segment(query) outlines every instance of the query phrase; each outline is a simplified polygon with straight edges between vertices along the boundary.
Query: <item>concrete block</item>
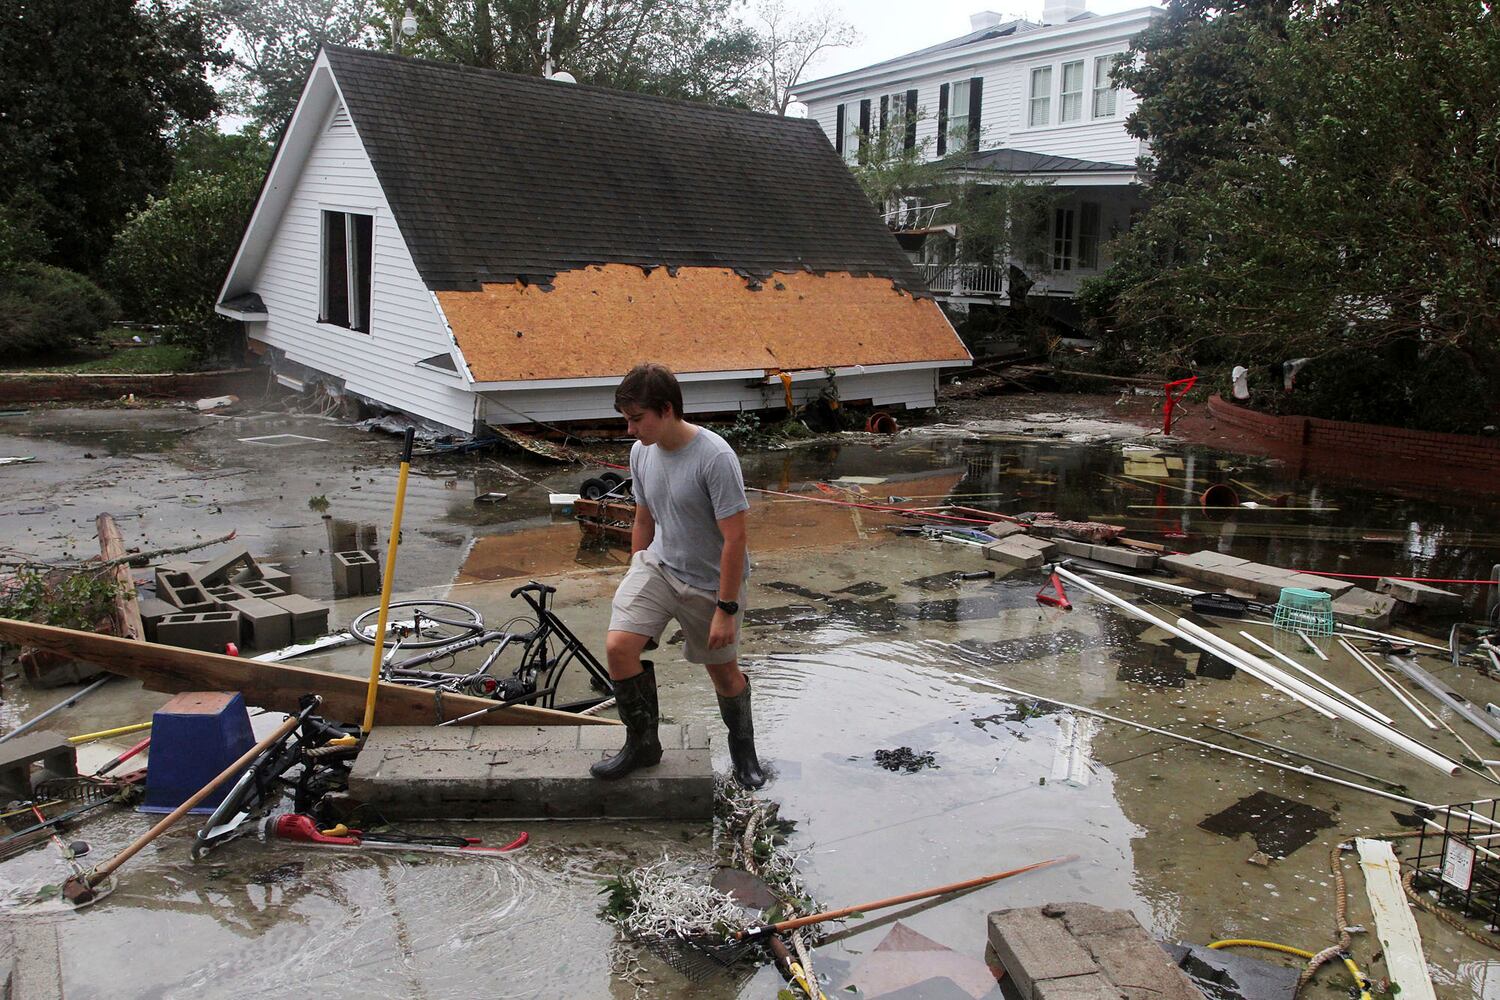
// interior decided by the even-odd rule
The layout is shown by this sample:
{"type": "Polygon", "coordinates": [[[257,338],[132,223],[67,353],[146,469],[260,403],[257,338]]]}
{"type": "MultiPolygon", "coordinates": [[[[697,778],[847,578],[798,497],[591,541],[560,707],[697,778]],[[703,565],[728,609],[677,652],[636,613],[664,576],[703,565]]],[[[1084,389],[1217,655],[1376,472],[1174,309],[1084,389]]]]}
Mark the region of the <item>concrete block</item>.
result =
{"type": "Polygon", "coordinates": [[[158,574],[157,579],[157,597],[183,612],[206,612],[215,610],[216,603],[210,598],[205,589],[186,572],[171,572],[158,574]]]}
{"type": "Polygon", "coordinates": [[[152,642],[156,642],[156,626],[162,617],[178,612],[177,607],[157,598],[138,596],[137,601],[139,607],[146,640],[152,642]]]}
{"type": "Polygon", "coordinates": [[[1381,628],[1389,626],[1398,602],[1394,597],[1365,590],[1361,588],[1355,588],[1344,595],[1334,600],[1332,606],[1335,618],[1366,627],[1381,628]]]}
{"type": "Polygon", "coordinates": [[[1021,525],[1007,521],[997,521],[984,528],[984,532],[994,538],[1001,539],[1014,535],[1025,533],[1025,528],[1021,525]]]}
{"type": "Polygon", "coordinates": [[[1404,603],[1436,611],[1456,613],[1461,612],[1463,607],[1463,598],[1457,594],[1418,582],[1381,578],[1376,585],[1376,589],[1379,593],[1388,595],[1404,603]]]}
{"type": "Polygon", "coordinates": [[[262,651],[277,650],[291,644],[293,635],[293,617],[291,612],[266,600],[251,597],[231,601],[228,608],[238,613],[240,618],[242,645],[262,651]]]}
{"type": "Polygon", "coordinates": [[[263,599],[269,599],[284,596],[284,592],[281,588],[262,580],[233,585],[239,590],[251,597],[263,599]]]}
{"type": "Polygon", "coordinates": [[[47,732],[30,732],[0,744],[0,802],[31,799],[34,783],[51,779],[77,776],[76,748],[61,735],[47,732]]]}
{"type": "Polygon", "coordinates": [[[1024,1000],[1036,1000],[1037,983],[1094,974],[1100,971],[1096,962],[1068,931],[1062,921],[1044,916],[1040,908],[993,911],[988,915],[988,941],[1004,967],[1008,976],[1024,1000]]]}
{"type": "Polygon", "coordinates": [[[1069,929],[1090,954],[1118,995],[1133,1000],[1202,1000],[1202,996],[1188,978],[1132,917],[1131,926],[1087,935],[1080,934],[1070,925],[1069,929]]]}
{"type": "Polygon", "coordinates": [[[259,575],[258,579],[277,587],[286,592],[291,592],[292,588],[290,574],[274,566],[258,565],[259,575]]]}
{"type": "Polygon", "coordinates": [[[1056,557],[1058,550],[1056,544],[1049,540],[1035,538],[1021,533],[999,540],[984,547],[985,558],[1024,568],[1036,568],[1056,557]]]}
{"type": "Polygon", "coordinates": [[[254,561],[247,547],[241,544],[234,546],[223,555],[197,565],[189,574],[197,582],[205,587],[220,585],[228,582],[231,575],[248,565],[253,565],[254,561]]]}
{"type": "Polygon", "coordinates": [[[1355,588],[1354,584],[1350,582],[1311,574],[1294,573],[1291,578],[1297,582],[1290,585],[1310,590],[1315,590],[1327,593],[1334,597],[1340,596],[1355,588]]]}
{"type": "Polygon", "coordinates": [[[339,596],[356,596],[379,593],[379,569],[373,558],[365,551],[353,550],[333,553],[332,558],[333,579],[335,591],[339,596]]]}
{"type": "Polygon", "coordinates": [[[349,796],[393,819],[507,818],[627,818],[707,822],[712,817],[714,776],[711,755],[702,736],[677,726],[661,726],[664,755],[661,763],[615,782],[601,783],[588,772],[589,765],[615,752],[624,740],[623,728],[615,727],[377,727],[356,761],[349,782],[349,796]]]}
{"type": "Polygon", "coordinates": [[[1114,986],[1104,975],[1094,974],[1047,980],[1036,983],[1031,996],[1033,1000],[1120,1000],[1123,995],[1122,991],[1114,986]]]}
{"type": "Polygon", "coordinates": [[[227,643],[238,643],[240,639],[240,617],[238,611],[211,611],[213,612],[190,613],[181,612],[163,617],[157,624],[158,643],[215,652],[223,652],[227,643]]]}
{"type": "Polygon", "coordinates": [[[1155,567],[1158,558],[1155,554],[1119,547],[1094,544],[1058,537],[1052,540],[1061,553],[1134,570],[1149,570],[1155,567]]]}
{"type": "Polygon", "coordinates": [[[292,637],[295,642],[319,637],[327,632],[329,611],[327,607],[318,602],[297,594],[286,594],[279,597],[266,598],[268,602],[289,612],[292,617],[292,637]]]}
{"type": "Polygon", "coordinates": [[[361,549],[361,554],[368,560],[360,563],[364,593],[372,595],[379,594],[382,588],[383,566],[376,552],[361,549]]]}
{"type": "Polygon", "coordinates": [[[154,568],[154,583],[159,597],[162,589],[162,577],[167,574],[181,573],[191,575],[192,570],[197,567],[197,563],[184,560],[171,560],[157,564],[154,568]]]}

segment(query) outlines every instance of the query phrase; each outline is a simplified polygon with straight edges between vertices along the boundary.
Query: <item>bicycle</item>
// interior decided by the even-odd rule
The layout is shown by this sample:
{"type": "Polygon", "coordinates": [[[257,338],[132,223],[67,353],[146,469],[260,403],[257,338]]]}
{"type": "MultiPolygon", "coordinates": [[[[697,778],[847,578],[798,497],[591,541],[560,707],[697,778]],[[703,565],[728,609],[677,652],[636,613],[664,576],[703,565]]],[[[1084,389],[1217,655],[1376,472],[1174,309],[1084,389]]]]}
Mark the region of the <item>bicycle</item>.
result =
{"type": "MultiPolygon", "coordinates": [[[[533,704],[562,711],[581,712],[595,707],[615,696],[607,670],[552,610],[551,602],[557,588],[532,581],[511,591],[510,598],[522,597],[536,617],[518,615],[495,629],[487,628],[479,611],[467,605],[440,600],[394,602],[390,604],[380,679],[433,690],[439,698],[443,692],[480,696],[506,704],[533,704]],[[564,669],[575,660],[582,665],[600,696],[559,704],[555,700],[564,669]],[[461,672],[421,668],[494,644],[477,670],[461,672]],[[502,655],[513,647],[520,647],[520,660],[508,675],[494,670],[502,655]],[[395,657],[402,650],[424,650],[398,661],[395,657]],[[520,622],[534,626],[521,632],[513,629],[520,622]]],[[[348,630],[359,641],[374,646],[379,606],[357,615],[348,630]]]]}

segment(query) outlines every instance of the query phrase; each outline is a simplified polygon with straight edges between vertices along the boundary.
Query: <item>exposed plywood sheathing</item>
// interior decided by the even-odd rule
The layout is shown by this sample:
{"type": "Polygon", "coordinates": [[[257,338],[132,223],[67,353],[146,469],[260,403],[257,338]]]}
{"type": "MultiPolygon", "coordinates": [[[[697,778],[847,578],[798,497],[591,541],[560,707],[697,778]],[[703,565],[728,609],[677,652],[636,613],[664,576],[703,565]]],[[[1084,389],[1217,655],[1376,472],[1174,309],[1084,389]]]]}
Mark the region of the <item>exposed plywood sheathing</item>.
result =
{"type": "Polygon", "coordinates": [[[921,361],[967,361],[970,356],[935,302],[896,289],[889,278],[803,272],[776,274],[757,286],[730,269],[696,267],[647,269],[611,263],[558,273],[550,290],[523,284],[487,284],[477,292],[441,291],[436,293],[476,382],[613,376],[621,374],[643,359],[666,358],[679,373],[771,369],[794,370],[921,361]]]}

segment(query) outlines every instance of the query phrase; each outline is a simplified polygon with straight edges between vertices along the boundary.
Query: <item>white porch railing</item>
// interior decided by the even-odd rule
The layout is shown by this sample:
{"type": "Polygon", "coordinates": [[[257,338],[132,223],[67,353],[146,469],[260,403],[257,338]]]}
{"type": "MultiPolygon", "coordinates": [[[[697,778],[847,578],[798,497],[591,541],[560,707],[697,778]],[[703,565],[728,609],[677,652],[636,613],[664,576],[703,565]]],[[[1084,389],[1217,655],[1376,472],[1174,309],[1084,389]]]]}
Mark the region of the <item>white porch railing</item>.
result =
{"type": "Polygon", "coordinates": [[[1005,285],[1006,269],[1002,267],[960,264],[936,264],[922,263],[915,265],[931,291],[936,294],[949,295],[1002,296],[1006,293],[1005,285]]]}

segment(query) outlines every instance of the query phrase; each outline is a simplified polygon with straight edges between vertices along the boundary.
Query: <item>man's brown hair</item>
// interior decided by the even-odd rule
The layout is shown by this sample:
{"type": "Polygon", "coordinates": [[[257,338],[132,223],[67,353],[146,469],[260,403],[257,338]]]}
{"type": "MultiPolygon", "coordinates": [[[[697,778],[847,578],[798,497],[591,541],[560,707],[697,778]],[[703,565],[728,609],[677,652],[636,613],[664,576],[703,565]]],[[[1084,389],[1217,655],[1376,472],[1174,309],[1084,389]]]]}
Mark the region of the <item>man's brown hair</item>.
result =
{"type": "Polygon", "coordinates": [[[683,418],[683,402],[681,388],[675,375],[667,366],[658,363],[646,362],[636,366],[624,377],[615,394],[615,409],[621,412],[628,406],[651,411],[663,416],[669,404],[678,420],[683,418]]]}

